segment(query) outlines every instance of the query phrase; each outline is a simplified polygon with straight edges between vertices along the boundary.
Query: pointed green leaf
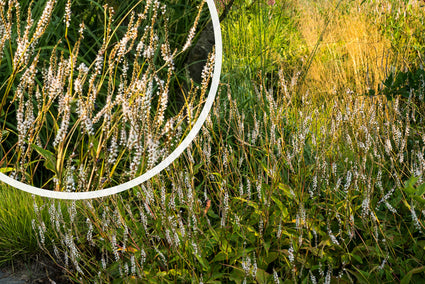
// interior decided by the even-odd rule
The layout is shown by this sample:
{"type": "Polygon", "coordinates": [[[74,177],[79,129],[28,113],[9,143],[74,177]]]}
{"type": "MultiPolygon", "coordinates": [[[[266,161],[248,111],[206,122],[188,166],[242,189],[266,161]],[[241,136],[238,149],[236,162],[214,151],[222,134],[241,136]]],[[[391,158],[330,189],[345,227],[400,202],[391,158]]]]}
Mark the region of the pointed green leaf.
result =
{"type": "Polygon", "coordinates": [[[56,169],[55,167],[56,163],[56,159],[54,154],[53,153],[34,144],[31,144],[31,147],[39,153],[45,160],[44,166],[48,169],[55,173],[56,173],[56,169]]]}
{"type": "Polygon", "coordinates": [[[1,140],[0,142],[2,142],[6,140],[9,134],[9,131],[5,130],[1,130],[1,140]]]}
{"type": "Polygon", "coordinates": [[[400,283],[402,284],[406,284],[411,283],[411,279],[414,273],[415,274],[420,273],[425,271],[425,266],[420,266],[422,267],[415,268],[409,271],[402,279],[400,283]]]}
{"type": "Polygon", "coordinates": [[[4,173],[2,174],[7,173],[12,171],[16,168],[10,167],[3,167],[5,168],[0,168],[0,173],[4,173]]]}
{"type": "Polygon", "coordinates": [[[425,193],[425,183],[421,184],[421,185],[417,187],[416,195],[421,196],[425,193]]]}

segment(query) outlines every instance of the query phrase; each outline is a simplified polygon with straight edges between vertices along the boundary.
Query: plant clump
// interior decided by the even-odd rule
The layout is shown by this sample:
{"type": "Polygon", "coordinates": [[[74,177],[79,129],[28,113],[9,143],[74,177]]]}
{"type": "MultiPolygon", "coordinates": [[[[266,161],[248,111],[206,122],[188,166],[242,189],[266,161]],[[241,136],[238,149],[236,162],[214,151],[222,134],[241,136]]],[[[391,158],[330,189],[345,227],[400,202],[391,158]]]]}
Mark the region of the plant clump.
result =
{"type": "Polygon", "coordinates": [[[7,70],[1,75],[5,82],[2,86],[1,119],[3,140],[1,152],[1,160],[4,171],[19,181],[47,189],[70,192],[96,190],[120,184],[136,177],[153,167],[173,150],[191,127],[200,111],[211,76],[213,55],[205,67],[201,85],[192,85],[184,94],[184,103],[178,110],[172,99],[180,91],[175,88],[178,72],[175,61],[191,46],[205,2],[201,0],[192,23],[191,31],[180,47],[172,47],[169,40],[169,13],[166,4],[155,0],[136,3],[117,24],[114,19],[113,7],[104,6],[103,38],[97,51],[87,50],[85,42],[90,40],[91,30],[86,30],[84,22],[79,23],[78,32],[73,31],[71,1],[67,1],[63,13],[64,37],[49,46],[42,45],[52,41],[48,34],[55,28],[53,24],[58,8],[55,0],[46,1],[39,18],[34,10],[42,5],[29,5],[25,22],[21,22],[22,9],[19,1],[8,1],[0,6],[2,20],[1,63],[7,70]],[[125,29],[120,25],[125,21],[125,29]]]}

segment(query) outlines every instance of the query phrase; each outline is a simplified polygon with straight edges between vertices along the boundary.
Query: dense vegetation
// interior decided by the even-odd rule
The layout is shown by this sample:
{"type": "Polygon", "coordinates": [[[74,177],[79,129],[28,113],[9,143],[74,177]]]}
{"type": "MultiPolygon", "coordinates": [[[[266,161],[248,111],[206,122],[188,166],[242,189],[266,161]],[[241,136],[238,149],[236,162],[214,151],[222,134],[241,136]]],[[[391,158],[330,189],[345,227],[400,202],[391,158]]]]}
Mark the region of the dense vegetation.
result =
{"type": "MultiPolygon", "coordinates": [[[[224,54],[224,64],[219,92],[209,118],[192,144],[171,166],[147,182],[124,193],[99,200],[79,201],[58,201],[32,197],[4,185],[0,193],[0,262],[7,264],[19,257],[27,259],[36,254],[49,255],[70,280],[77,282],[152,283],[283,283],[395,283],[417,283],[425,277],[425,123],[425,63],[425,9],[419,1],[309,1],[305,0],[275,1],[241,1],[234,1],[231,11],[222,23],[224,54]]],[[[103,15],[104,11],[100,3],[86,13],[93,41],[87,44],[85,53],[93,61],[102,45],[102,32],[96,33],[96,21],[90,21],[95,14],[103,15]]],[[[188,11],[188,20],[178,28],[187,32],[193,24],[199,9],[188,11]]],[[[171,11],[191,6],[164,0],[171,11]]],[[[176,75],[170,87],[185,92],[179,85],[183,72],[176,75]]],[[[10,140],[2,139],[2,149],[14,147],[10,140]]],[[[184,67],[184,52],[176,66],[184,67]]],[[[224,7],[228,1],[217,1],[217,6],[224,7]]],[[[84,1],[73,1],[78,10],[84,1]]],[[[174,42],[185,42],[187,34],[174,42]]],[[[206,83],[196,89],[206,91],[206,83]]],[[[154,61],[152,68],[160,68],[154,61]]]]}

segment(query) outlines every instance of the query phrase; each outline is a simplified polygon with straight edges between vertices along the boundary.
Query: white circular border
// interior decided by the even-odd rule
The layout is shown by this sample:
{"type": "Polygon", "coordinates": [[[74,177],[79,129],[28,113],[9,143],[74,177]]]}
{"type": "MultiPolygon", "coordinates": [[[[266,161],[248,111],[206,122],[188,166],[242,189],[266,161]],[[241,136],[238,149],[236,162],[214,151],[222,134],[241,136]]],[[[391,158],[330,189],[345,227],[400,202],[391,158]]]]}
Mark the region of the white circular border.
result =
{"type": "Polygon", "coordinates": [[[204,106],[200,115],[194,126],[178,147],[168,156],[157,165],[142,175],[134,179],[119,185],[112,187],[96,191],[82,192],[61,192],[48,190],[35,187],[18,181],[0,172],[0,181],[4,182],[14,187],[29,193],[45,197],[59,199],[78,200],[98,198],[107,196],[127,190],[140,184],[153,177],[172,163],[188,146],[193,140],[201,128],[207,117],[214,101],[218,88],[222,63],[222,40],[219,19],[215,5],[214,0],[203,0],[207,2],[211,16],[214,30],[215,46],[215,63],[211,87],[204,106]]]}

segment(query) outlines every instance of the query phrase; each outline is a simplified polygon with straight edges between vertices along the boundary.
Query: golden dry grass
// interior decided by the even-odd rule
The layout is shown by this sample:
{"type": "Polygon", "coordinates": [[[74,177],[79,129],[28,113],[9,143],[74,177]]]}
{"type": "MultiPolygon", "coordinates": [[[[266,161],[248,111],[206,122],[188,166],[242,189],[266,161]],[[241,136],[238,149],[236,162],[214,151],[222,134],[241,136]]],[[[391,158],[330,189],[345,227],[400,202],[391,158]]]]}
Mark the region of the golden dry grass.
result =
{"type": "Polygon", "coordinates": [[[392,59],[389,40],[382,36],[378,27],[360,6],[360,1],[349,2],[344,0],[334,12],[337,1],[315,3],[299,1],[299,9],[303,14],[300,29],[311,54],[326,24],[328,16],[330,19],[307,75],[305,86],[312,92],[329,94],[337,91],[339,92],[354,91],[359,94],[365,92],[367,88],[375,89],[385,76],[385,67],[392,59]]]}

